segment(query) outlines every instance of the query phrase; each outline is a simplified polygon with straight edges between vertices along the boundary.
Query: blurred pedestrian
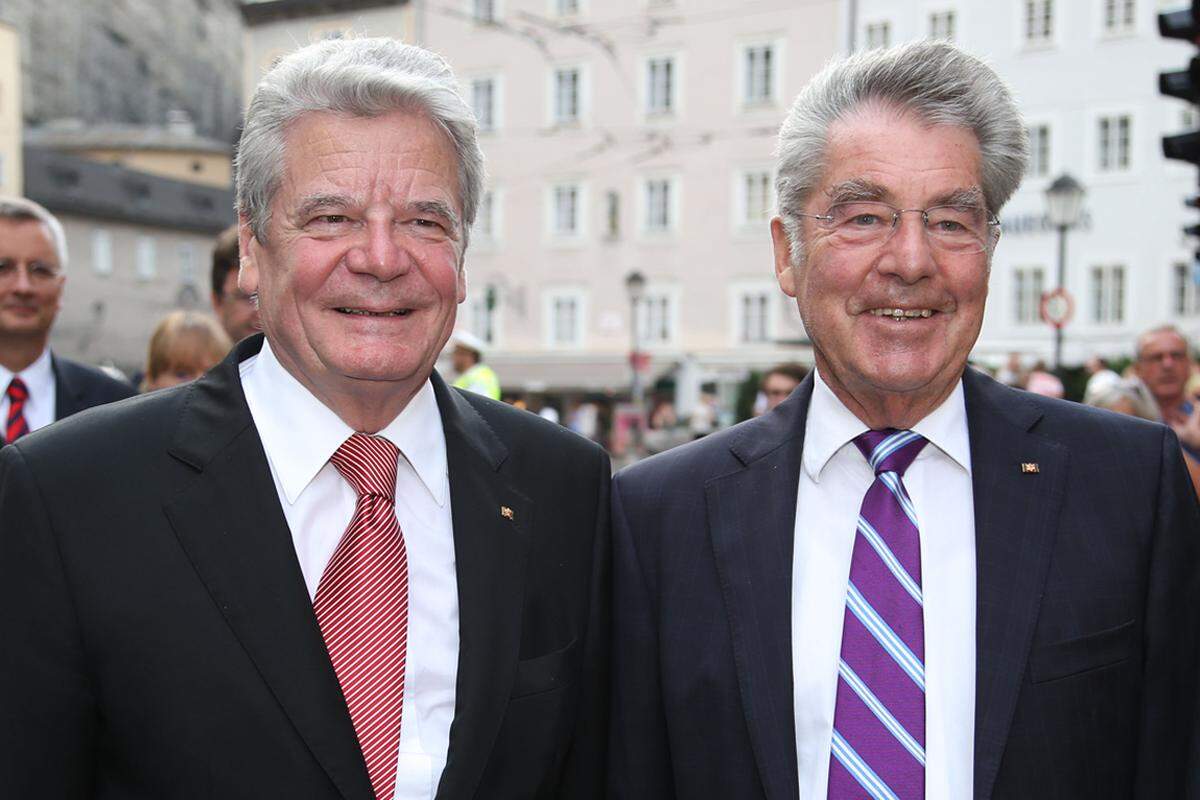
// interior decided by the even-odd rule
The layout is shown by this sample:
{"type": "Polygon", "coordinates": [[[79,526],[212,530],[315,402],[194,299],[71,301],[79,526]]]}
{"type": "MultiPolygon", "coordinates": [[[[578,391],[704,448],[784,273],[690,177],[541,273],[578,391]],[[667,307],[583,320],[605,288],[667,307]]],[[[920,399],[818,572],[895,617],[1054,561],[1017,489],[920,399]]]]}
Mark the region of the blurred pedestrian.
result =
{"type": "Polygon", "coordinates": [[[1200,459],[1200,408],[1186,397],[1185,388],[1192,371],[1191,347],[1183,333],[1173,325],[1161,325],[1144,332],[1136,339],[1134,372],[1149,389],[1158,406],[1161,420],[1175,429],[1185,450],[1194,458],[1200,459]]]}
{"type": "Polygon", "coordinates": [[[453,369],[458,375],[452,385],[499,401],[501,395],[500,382],[494,370],[482,361],[486,347],[483,340],[466,330],[458,330],[450,337],[453,348],[451,357],[453,369]]]}
{"type": "Polygon", "coordinates": [[[11,443],[22,436],[82,410],[134,395],[133,387],[94,368],[54,355],[48,345],[50,332],[59,311],[66,277],[67,253],[65,236],[60,222],[42,206],[22,198],[0,197],[0,391],[0,445],[11,443]]]}
{"type": "Polygon", "coordinates": [[[201,312],[176,310],[163,317],[155,328],[150,339],[144,377],[140,387],[143,392],[166,388],[195,380],[220,362],[228,353],[232,345],[229,337],[215,319],[201,312]]]}
{"type": "Polygon", "coordinates": [[[211,281],[211,300],[214,313],[231,341],[235,343],[260,330],[259,315],[255,298],[237,286],[240,263],[237,225],[232,225],[218,236],[212,254],[211,281]]]}
{"type": "Polygon", "coordinates": [[[1021,352],[1014,351],[1009,353],[1007,359],[1002,367],[996,371],[995,378],[1000,383],[1018,388],[1025,388],[1028,372],[1023,363],[1021,352]]]}
{"type": "Polygon", "coordinates": [[[1064,387],[1060,378],[1049,371],[1043,361],[1039,360],[1035,364],[1026,377],[1024,385],[1025,390],[1037,394],[1048,397],[1061,399],[1064,395],[1064,387]]]}
{"type": "Polygon", "coordinates": [[[785,400],[806,377],[808,370],[800,364],[795,362],[787,362],[772,367],[764,374],[760,386],[760,390],[765,400],[763,412],[772,410],[785,400]]]}
{"type": "Polygon", "coordinates": [[[1089,376],[1085,389],[1083,403],[1090,403],[1090,400],[1121,381],[1121,377],[1107,365],[1105,361],[1098,356],[1094,356],[1085,361],[1085,370],[1089,376]]]}

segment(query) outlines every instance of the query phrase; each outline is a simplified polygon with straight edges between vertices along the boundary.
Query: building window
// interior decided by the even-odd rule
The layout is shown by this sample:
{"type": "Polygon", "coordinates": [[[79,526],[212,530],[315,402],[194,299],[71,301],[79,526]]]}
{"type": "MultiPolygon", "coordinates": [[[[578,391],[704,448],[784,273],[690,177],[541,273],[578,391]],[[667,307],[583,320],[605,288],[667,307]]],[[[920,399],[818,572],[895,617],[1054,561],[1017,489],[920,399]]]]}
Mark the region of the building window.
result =
{"type": "Polygon", "coordinates": [[[1136,5],[1135,0],[1104,0],[1104,31],[1109,34],[1119,34],[1132,32],[1135,27],[1135,21],[1136,5]]]}
{"type": "Polygon", "coordinates": [[[605,218],[605,235],[607,239],[612,240],[620,239],[620,194],[616,191],[611,190],[606,193],[605,218]]]}
{"type": "Polygon", "coordinates": [[[1019,324],[1028,324],[1040,322],[1040,313],[1041,299],[1044,292],[1044,270],[1040,267],[1019,267],[1014,272],[1014,321],[1019,324]]]}
{"type": "Polygon", "coordinates": [[[755,226],[770,220],[775,204],[774,187],[771,172],[767,170],[754,170],[741,173],[739,184],[740,197],[739,201],[740,213],[738,219],[739,224],[743,226],[755,226]]]}
{"type": "Polygon", "coordinates": [[[668,345],[674,340],[671,296],[663,292],[647,291],[637,305],[637,322],[638,338],[640,346],[668,345]]]}
{"type": "Polygon", "coordinates": [[[489,345],[495,344],[497,339],[496,322],[496,295],[494,287],[488,286],[485,290],[471,299],[469,307],[469,330],[489,345]]]}
{"type": "Polygon", "coordinates": [[[177,253],[178,257],[180,279],[182,284],[194,286],[197,285],[197,263],[195,247],[192,243],[183,243],[179,245],[177,253]]]}
{"type": "Polygon", "coordinates": [[[552,194],[552,232],[555,236],[564,237],[576,237],[580,232],[580,186],[573,184],[564,184],[553,187],[552,194]]]}
{"type": "Polygon", "coordinates": [[[1095,324],[1121,324],[1124,320],[1125,286],[1125,268],[1119,265],[1092,267],[1091,274],[1092,320],[1095,324]]]}
{"type": "Polygon", "coordinates": [[[1129,170],[1130,164],[1131,142],[1131,116],[1126,114],[1099,117],[1097,124],[1098,146],[1098,160],[1097,167],[1100,172],[1117,172],[1129,170]]]}
{"type": "Polygon", "coordinates": [[[771,43],[745,47],[743,59],[745,73],[744,86],[744,104],[749,105],[771,104],[774,100],[775,72],[777,68],[775,48],[771,43]]]}
{"type": "Polygon", "coordinates": [[[551,293],[547,300],[548,323],[548,344],[553,347],[577,347],[583,344],[583,304],[581,296],[577,293],[551,293]]]}
{"type": "Polygon", "coordinates": [[[1197,290],[1196,277],[1196,265],[1180,262],[1174,265],[1173,274],[1173,309],[1175,314],[1179,316],[1193,316],[1200,313],[1200,294],[1197,290]]]}
{"type": "Polygon", "coordinates": [[[495,0],[473,0],[472,7],[472,14],[474,21],[482,23],[494,23],[496,20],[496,4],[495,0]]]}
{"type": "Polygon", "coordinates": [[[474,79],[471,83],[471,98],[472,106],[480,131],[493,131],[496,126],[496,82],[493,77],[474,79]]]}
{"type": "Polygon", "coordinates": [[[1054,34],[1054,7],[1053,0],[1024,0],[1024,37],[1026,44],[1036,45],[1052,43],[1054,34]]]}
{"type": "Polygon", "coordinates": [[[651,233],[661,233],[670,231],[673,227],[672,200],[673,202],[672,182],[669,178],[648,179],[644,184],[645,207],[644,230],[651,233]]]}
{"type": "Polygon", "coordinates": [[[868,23],[865,28],[865,43],[867,49],[885,48],[890,45],[891,33],[890,21],[880,21],[880,22],[868,23]]]}
{"type": "Polygon", "coordinates": [[[938,40],[954,41],[956,34],[956,12],[952,10],[930,12],[929,17],[929,38],[938,40]]]}
{"type": "Polygon", "coordinates": [[[579,121],[581,108],[581,76],[579,68],[555,69],[554,76],[554,99],[553,120],[555,124],[571,124],[579,121]]]}
{"type": "Polygon", "coordinates": [[[1050,173],[1050,127],[1046,123],[1029,126],[1028,133],[1030,148],[1030,158],[1028,174],[1032,177],[1047,177],[1050,173]]]}
{"type": "Polygon", "coordinates": [[[580,10],[580,0],[556,0],[555,6],[558,16],[569,16],[578,14],[580,10]]]}
{"type": "Polygon", "coordinates": [[[471,235],[484,242],[495,241],[497,232],[496,219],[496,202],[494,190],[487,190],[481,195],[471,235]]]}
{"type": "Polygon", "coordinates": [[[135,256],[135,268],[136,276],[141,280],[153,280],[156,275],[156,241],[150,236],[139,236],[136,243],[135,256]]]}
{"type": "Polygon", "coordinates": [[[676,100],[675,95],[676,66],[674,57],[667,56],[648,59],[647,64],[647,113],[654,115],[668,115],[674,113],[676,100]]]}
{"type": "Polygon", "coordinates": [[[93,270],[100,275],[110,275],[113,271],[112,248],[112,239],[109,230],[97,228],[92,231],[91,240],[91,258],[93,270]]]}
{"type": "Polygon", "coordinates": [[[745,344],[757,344],[766,343],[771,340],[770,329],[770,311],[773,293],[765,290],[747,290],[738,294],[738,342],[745,344]]]}

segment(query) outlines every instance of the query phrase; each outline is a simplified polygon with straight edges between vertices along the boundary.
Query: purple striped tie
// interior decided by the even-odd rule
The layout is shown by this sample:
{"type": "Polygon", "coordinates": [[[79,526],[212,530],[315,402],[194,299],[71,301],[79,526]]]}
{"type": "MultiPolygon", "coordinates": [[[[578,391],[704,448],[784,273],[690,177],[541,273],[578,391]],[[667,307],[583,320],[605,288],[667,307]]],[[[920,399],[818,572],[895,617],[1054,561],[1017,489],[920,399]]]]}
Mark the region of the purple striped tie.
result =
{"type": "Polygon", "coordinates": [[[858,519],[847,594],[831,750],[828,798],[832,800],[859,800],[867,796],[879,800],[921,800],[924,796],[925,731],[924,648],[920,540],[915,512],[901,478],[927,441],[915,432],[888,429],[866,432],[853,440],[876,474],[864,498],[858,519]]]}

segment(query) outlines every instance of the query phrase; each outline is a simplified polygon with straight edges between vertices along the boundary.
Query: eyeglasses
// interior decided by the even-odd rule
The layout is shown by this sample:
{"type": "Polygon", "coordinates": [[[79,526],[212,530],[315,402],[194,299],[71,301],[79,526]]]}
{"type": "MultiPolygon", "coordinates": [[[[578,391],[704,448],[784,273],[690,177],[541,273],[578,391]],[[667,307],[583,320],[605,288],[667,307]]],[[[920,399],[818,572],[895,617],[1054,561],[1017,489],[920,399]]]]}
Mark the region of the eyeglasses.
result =
{"type": "Polygon", "coordinates": [[[922,209],[898,209],[886,203],[873,201],[852,201],[832,204],[824,215],[798,214],[816,220],[819,228],[830,232],[831,245],[843,248],[863,248],[881,245],[888,241],[898,228],[901,214],[910,212],[919,213],[922,217],[925,233],[932,247],[946,253],[967,254],[983,252],[999,231],[1000,221],[983,208],[971,205],[945,205],[922,209]]]}
{"type": "MultiPolygon", "coordinates": [[[[47,285],[60,275],[60,269],[50,264],[39,261],[31,261],[25,267],[30,285],[38,287],[47,285]]],[[[15,280],[20,267],[16,259],[0,257],[0,284],[5,284],[15,280]]]]}

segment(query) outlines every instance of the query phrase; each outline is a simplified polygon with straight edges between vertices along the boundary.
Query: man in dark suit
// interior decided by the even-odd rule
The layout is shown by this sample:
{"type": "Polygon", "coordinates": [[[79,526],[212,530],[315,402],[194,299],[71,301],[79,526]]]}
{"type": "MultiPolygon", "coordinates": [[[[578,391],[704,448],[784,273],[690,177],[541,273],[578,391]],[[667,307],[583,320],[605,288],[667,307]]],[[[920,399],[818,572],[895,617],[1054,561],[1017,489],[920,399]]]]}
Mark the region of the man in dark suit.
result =
{"type": "Polygon", "coordinates": [[[830,65],[801,92],[780,132],[779,215],[771,225],[779,284],[796,302],[814,348],[816,369],[781,406],[762,417],[628,468],[613,481],[614,581],[611,796],[621,798],[929,798],[1155,798],[1196,796],[1195,740],[1200,616],[1200,518],[1174,434],[1167,428],[1009,389],[966,367],[982,321],[990,261],[1000,233],[996,215],[1018,185],[1028,157],[1024,129],[1008,91],[988,66],[945,43],[921,43],[856,55],[830,65]]]}
{"type": "Polygon", "coordinates": [[[94,368],[53,355],[47,343],[61,303],[67,260],[65,237],[60,222],[43,207],[24,198],[0,197],[0,387],[4,388],[0,398],[0,447],[27,433],[88,408],[134,395],[133,387],[94,368]]]}
{"type": "Polygon", "coordinates": [[[449,388],[432,369],[466,293],[462,254],[481,190],[482,164],[472,117],[445,62],[427,51],[384,38],[319,42],[285,57],[263,80],[248,110],[237,163],[243,290],[259,297],[264,333],[244,339],[213,373],[188,385],[88,413],[20,441],[0,457],[0,796],[17,798],[588,798],[601,792],[607,694],[608,459],[597,446],[521,411],[449,388]]]}

